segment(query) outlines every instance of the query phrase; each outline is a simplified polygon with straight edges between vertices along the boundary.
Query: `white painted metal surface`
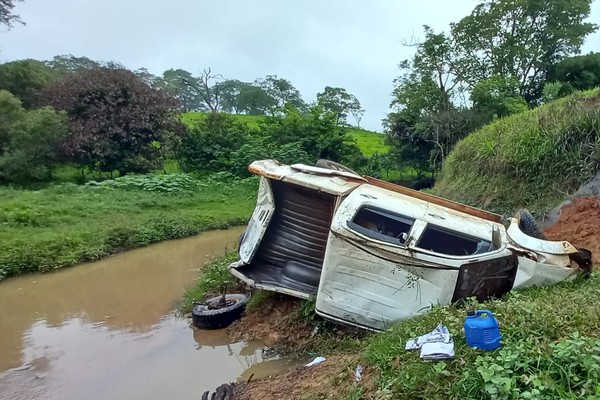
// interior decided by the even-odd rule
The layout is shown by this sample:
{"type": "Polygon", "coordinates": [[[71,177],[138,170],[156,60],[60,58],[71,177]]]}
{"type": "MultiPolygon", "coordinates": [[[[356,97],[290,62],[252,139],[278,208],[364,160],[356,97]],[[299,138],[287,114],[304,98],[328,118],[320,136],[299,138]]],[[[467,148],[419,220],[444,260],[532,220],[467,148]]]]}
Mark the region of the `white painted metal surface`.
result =
{"type": "Polygon", "coordinates": [[[275,285],[258,283],[241,273],[241,272],[236,269],[244,265],[244,263],[239,261],[231,264],[228,267],[229,272],[252,288],[276,292],[300,298],[305,299],[309,299],[311,295],[299,291],[285,288],[279,287],[275,285]]]}
{"type": "Polygon", "coordinates": [[[577,253],[577,249],[567,241],[550,241],[538,239],[527,235],[520,230],[518,226],[518,221],[514,218],[509,218],[510,222],[510,225],[507,232],[510,242],[525,249],[539,253],[556,254],[572,254],[577,253]]]}
{"type": "Polygon", "coordinates": [[[332,320],[376,330],[386,329],[391,323],[423,313],[435,305],[446,305],[452,301],[461,266],[470,263],[482,263],[517,254],[519,264],[512,289],[555,283],[575,276],[578,270],[569,268],[570,262],[569,255],[578,251],[569,242],[553,242],[536,239],[523,234],[513,218],[508,230],[501,224],[426,201],[365,183],[353,174],[302,165],[282,165],[273,160],[254,161],[249,170],[262,176],[257,205],[240,249],[240,261],[229,266],[231,273],[251,286],[304,298],[310,297],[307,293],[280,287],[275,283],[263,284],[252,280],[236,269],[250,263],[268,226],[275,206],[270,186],[266,178],[280,180],[338,196],[326,248],[316,300],[317,313],[332,320]],[[414,221],[405,236],[406,241],[393,243],[349,224],[362,207],[370,207],[401,215],[414,221]],[[492,242],[492,232],[496,230],[494,246],[480,254],[453,255],[437,253],[433,250],[419,247],[419,241],[430,226],[461,233],[471,238],[492,242]]]}
{"type": "Polygon", "coordinates": [[[280,164],[274,160],[262,160],[253,162],[249,167],[250,171],[256,174],[274,179],[296,184],[314,189],[335,195],[343,195],[348,193],[364,183],[364,179],[353,174],[321,168],[308,166],[301,164],[295,164],[295,169],[292,166],[280,164]]]}
{"type": "Polygon", "coordinates": [[[404,266],[400,267],[394,262],[383,260],[377,256],[377,250],[372,254],[350,245],[343,239],[330,235],[316,303],[317,313],[325,317],[339,320],[355,325],[380,330],[388,328],[393,322],[427,312],[433,305],[448,304],[452,298],[459,269],[449,270],[404,266]]]}
{"type": "Polygon", "coordinates": [[[433,305],[447,305],[452,301],[460,266],[467,263],[504,257],[512,253],[504,247],[484,254],[458,256],[444,255],[419,249],[415,246],[428,221],[461,232],[468,228],[469,235],[478,236],[491,241],[492,227],[495,223],[431,205],[424,202],[368,185],[363,185],[348,196],[335,214],[325,256],[316,305],[317,313],[327,318],[377,330],[384,330],[393,322],[427,312],[433,305]],[[352,230],[347,223],[365,205],[378,206],[416,219],[410,232],[406,247],[372,239],[352,230]]]}
{"type": "Polygon", "coordinates": [[[522,289],[530,287],[550,285],[564,280],[571,279],[578,275],[578,269],[538,262],[525,257],[518,257],[519,265],[513,286],[513,289],[522,289]]]}
{"type": "Polygon", "coordinates": [[[257,250],[261,240],[265,232],[272,217],[275,207],[273,195],[267,178],[261,176],[260,180],[257,198],[257,203],[253,214],[243,235],[239,250],[239,254],[242,261],[247,264],[250,262],[257,250]]]}

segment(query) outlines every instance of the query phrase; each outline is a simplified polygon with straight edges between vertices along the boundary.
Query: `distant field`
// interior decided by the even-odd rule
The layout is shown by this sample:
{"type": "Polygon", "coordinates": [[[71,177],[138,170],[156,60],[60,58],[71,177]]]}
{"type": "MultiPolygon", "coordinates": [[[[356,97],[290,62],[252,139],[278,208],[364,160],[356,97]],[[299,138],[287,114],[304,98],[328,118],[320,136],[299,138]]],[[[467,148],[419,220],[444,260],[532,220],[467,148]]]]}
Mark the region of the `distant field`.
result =
{"type": "MultiPolygon", "coordinates": [[[[350,136],[356,140],[356,144],[364,155],[369,157],[375,153],[383,154],[389,152],[389,147],[384,142],[385,137],[383,134],[362,129],[350,128],[349,131],[350,136]]],[[[255,116],[239,114],[232,114],[233,117],[240,122],[245,123],[251,128],[258,128],[260,123],[264,118],[264,116],[255,116]]],[[[204,113],[200,112],[189,112],[182,115],[182,121],[189,127],[193,126],[197,121],[203,117],[204,113]]]]}
{"type": "Polygon", "coordinates": [[[376,153],[384,154],[389,152],[390,147],[384,143],[385,135],[383,134],[371,131],[360,129],[351,128],[349,132],[352,137],[356,140],[357,145],[361,151],[365,156],[369,157],[376,153]]]}
{"type": "MultiPolygon", "coordinates": [[[[264,116],[258,116],[238,114],[230,114],[238,121],[247,124],[251,128],[258,128],[259,124],[264,118],[264,116]]],[[[188,112],[181,115],[181,121],[189,127],[191,127],[206,114],[202,112],[188,112]]]]}

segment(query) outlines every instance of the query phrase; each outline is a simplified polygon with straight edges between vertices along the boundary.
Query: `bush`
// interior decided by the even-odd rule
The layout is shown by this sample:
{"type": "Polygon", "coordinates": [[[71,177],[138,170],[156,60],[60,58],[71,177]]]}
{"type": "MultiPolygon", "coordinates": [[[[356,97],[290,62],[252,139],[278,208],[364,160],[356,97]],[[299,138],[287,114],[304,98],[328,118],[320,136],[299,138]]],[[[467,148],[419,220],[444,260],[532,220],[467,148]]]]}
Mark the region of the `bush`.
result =
{"type": "Polygon", "coordinates": [[[185,171],[211,172],[216,171],[236,171],[237,167],[235,159],[240,154],[235,152],[249,142],[250,131],[246,124],[236,122],[234,118],[226,114],[211,112],[196,120],[195,126],[191,127],[187,135],[183,138],[180,152],[181,164],[185,171]]]}
{"type": "Polygon", "coordinates": [[[117,68],[95,68],[68,75],[61,80],[47,86],[42,93],[43,101],[59,110],[64,110],[68,113],[70,135],[62,147],[67,160],[77,165],[104,172],[119,171],[120,175],[128,173],[146,173],[162,166],[162,158],[185,129],[184,125],[177,121],[178,102],[163,91],[151,87],[131,71],[117,68]]]}
{"type": "Polygon", "coordinates": [[[0,112],[7,110],[7,118],[0,128],[0,180],[7,182],[15,182],[26,183],[32,181],[50,180],[53,167],[59,162],[59,145],[68,135],[66,115],[62,113],[57,113],[49,107],[24,112],[15,100],[10,99],[11,95],[6,92],[0,92],[0,112]]]}
{"type": "Polygon", "coordinates": [[[500,119],[482,128],[458,143],[446,161],[436,184],[435,193],[461,202],[512,214],[516,208],[525,207],[540,211],[561,200],[566,192],[575,190],[594,175],[600,164],[600,91],[596,90],[576,94],[542,106],[533,110],[500,119]]]}
{"type": "Polygon", "coordinates": [[[148,175],[129,175],[109,180],[105,180],[100,182],[94,181],[87,182],[85,186],[130,190],[140,190],[148,192],[167,193],[178,194],[182,192],[192,191],[202,186],[206,186],[188,174],[180,174],[148,175]]]}

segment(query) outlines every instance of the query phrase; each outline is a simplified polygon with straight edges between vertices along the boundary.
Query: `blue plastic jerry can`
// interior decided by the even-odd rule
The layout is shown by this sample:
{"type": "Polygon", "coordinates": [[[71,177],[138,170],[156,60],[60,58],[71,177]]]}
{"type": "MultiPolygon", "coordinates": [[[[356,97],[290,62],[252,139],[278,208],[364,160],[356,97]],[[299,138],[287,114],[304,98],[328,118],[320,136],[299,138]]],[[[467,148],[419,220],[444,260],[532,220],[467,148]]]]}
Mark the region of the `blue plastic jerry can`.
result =
{"type": "Polygon", "coordinates": [[[501,345],[500,341],[502,337],[499,330],[498,322],[490,310],[468,310],[464,326],[466,341],[469,346],[484,350],[493,350],[499,348],[501,345]]]}

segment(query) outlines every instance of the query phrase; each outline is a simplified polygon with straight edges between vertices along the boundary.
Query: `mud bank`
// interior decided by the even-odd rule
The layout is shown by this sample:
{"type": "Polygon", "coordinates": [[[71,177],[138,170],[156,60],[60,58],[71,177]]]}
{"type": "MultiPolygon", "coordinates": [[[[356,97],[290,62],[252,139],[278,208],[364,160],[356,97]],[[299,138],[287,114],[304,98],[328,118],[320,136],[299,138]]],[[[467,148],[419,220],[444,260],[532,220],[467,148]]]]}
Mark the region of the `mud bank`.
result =
{"type": "Polygon", "coordinates": [[[578,247],[586,248],[592,252],[593,262],[596,264],[600,263],[600,222],[600,197],[589,197],[577,198],[562,207],[558,219],[555,224],[545,230],[545,234],[549,240],[566,240],[578,247]]]}

